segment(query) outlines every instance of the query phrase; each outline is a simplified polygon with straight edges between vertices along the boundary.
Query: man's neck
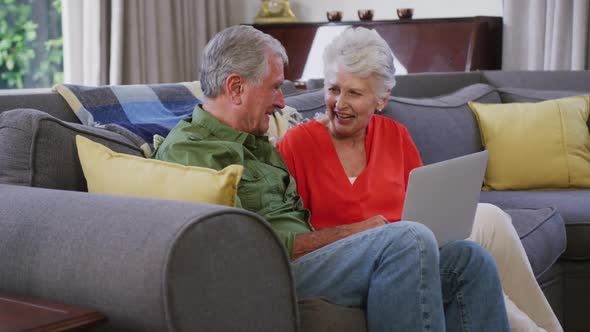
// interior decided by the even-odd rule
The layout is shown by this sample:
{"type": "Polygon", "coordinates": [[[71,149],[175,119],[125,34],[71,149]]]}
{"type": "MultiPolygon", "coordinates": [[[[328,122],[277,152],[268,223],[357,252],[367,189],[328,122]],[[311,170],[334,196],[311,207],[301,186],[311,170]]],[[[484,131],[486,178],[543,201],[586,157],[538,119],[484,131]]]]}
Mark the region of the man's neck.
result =
{"type": "Polygon", "coordinates": [[[202,105],[202,109],[210,114],[223,124],[229,127],[236,129],[231,117],[231,113],[229,110],[231,109],[231,105],[228,105],[226,101],[222,98],[217,97],[212,99],[206,98],[205,97],[202,105]]]}

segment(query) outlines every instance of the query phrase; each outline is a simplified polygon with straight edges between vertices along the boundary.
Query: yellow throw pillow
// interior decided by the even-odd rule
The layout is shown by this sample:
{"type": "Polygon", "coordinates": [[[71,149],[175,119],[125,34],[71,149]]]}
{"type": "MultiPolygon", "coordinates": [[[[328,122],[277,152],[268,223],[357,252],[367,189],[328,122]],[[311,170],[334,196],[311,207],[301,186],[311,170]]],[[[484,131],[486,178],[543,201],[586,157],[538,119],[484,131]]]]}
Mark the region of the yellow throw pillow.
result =
{"type": "Polygon", "coordinates": [[[177,200],[235,206],[238,186],[243,172],[243,165],[231,165],[219,171],[209,168],[185,166],[178,164],[143,158],[115,152],[104,146],[78,135],[76,139],[77,148],[84,175],[87,181],[88,192],[130,196],[177,200]]]}
{"type": "Polygon", "coordinates": [[[484,182],[484,190],[506,190],[568,188],[590,188],[590,134],[586,123],[589,116],[590,100],[589,96],[577,96],[535,103],[485,104],[470,102],[469,106],[477,118],[484,147],[489,151],[489,160],[484,182]]]}

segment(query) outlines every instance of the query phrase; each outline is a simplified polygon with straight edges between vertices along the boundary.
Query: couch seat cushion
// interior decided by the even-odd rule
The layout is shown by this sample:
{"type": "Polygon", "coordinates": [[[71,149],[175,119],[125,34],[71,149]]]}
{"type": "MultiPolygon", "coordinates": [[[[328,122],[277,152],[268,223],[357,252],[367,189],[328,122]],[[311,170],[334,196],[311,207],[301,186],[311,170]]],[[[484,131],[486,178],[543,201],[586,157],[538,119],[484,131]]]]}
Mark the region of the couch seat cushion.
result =
{"type": "Polygon", "coordinates": [[[567,249],[564,253],[561,258],[579,260],[590,260],[590,241],[586,240],[590,237],[590,200],[590,190],[555,190],[553,191],[493,191],[481,193],[481,201],[494,204],[504,209],[516,209],[524,207],[532,208],[539,207],[555,206],[564,221],[567,238],[567,249]]]}
{"type": "Polygon", "coordinates": [[[79,162],[75,144],[75,135],[82,135],[121,153],[143,156],[143,151],[127,137],[117,133],[98,128],[89,127],[78,124],[64,122],[46,113],[30,109],[18,109],[0,113],[0,140],[3,144],[0,154],[0,183],[67,190],[86,191],[86,182],[79,162]]]}
{"type": "Polygon", "coordinates": [[[566,244],[565,231],[563,220],[554,206],[535,209],[508,209],[504,210],[512,217],[513,224],[521,240],[530,262],[533,269],[534,274],[538,277],[548,270],[560,256],[564,252],[566,244]]]}
{"type": "Polygon", "coordinates": [[[354,308],[336,305],[320,298],[312,298],[298,301],[301,318],[301,332],[323,332],[328,331],[351,332],[367,332],[365,311],[360,308],[354,308]]]}

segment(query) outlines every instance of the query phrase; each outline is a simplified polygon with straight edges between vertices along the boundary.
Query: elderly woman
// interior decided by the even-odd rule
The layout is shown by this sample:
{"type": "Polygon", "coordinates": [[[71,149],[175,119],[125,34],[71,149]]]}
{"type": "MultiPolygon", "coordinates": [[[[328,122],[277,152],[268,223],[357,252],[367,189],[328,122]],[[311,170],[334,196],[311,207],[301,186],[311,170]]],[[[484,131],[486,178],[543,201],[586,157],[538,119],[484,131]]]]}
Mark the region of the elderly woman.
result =
{"type": "MultiPolygon", "coordinates": [[[[419,154],[406,128],[390,119],[374,113],[384,108],[395,84],[394,57],[388,45],[375,31],[363,28],[347,29],[327,47],[324,54],[325,94],[327,117],[317,121],[311,121],[289,130],[278,147],[296,181],[299,193],[305,205],[312,213],[311,223],[317,229],[344,224],[350,224],[370,219],[380,219],[386,222],[400,221],[409,172],[422,164],[419,154]]],[[[493,205],[479,204],[470,238],[491,252],[496,261],[503,285],[510,325],[513,331],[562,331],[561,327],[536,281],[524,250],[508,215],[493,205]]]]}

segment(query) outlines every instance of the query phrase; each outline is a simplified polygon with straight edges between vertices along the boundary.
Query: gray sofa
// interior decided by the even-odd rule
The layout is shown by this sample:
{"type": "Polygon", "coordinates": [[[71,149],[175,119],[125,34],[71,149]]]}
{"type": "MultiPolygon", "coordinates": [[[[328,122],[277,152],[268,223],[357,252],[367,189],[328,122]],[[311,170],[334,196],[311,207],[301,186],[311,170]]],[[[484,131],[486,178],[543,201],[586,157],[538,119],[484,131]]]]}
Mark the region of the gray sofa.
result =
{"type": "MultiPolygon", "coordinates": [[[[340,307],[319,299],[295,299],[287,256],[268,224],[261,218],[244,210],[203,204],[89,194],[78,162],[73,139],[75,133],[86,136],[120,152],[141,155],[141,151],[130,141],[119,134],[81,125],[69,107],[59,95],[48,90],[1,91],[0,93],[0,184],[0,291],[98,309],[109,317],[109,322],[94,329],[103,331],[366,331],[363,310],[340,307]]],[[[393,95],[383,114],[405,124],[416,143],[426,164],[481,150],[476,120],[466,106],[466,100],[494,103],[523,100],[532,101],[590,92],[590,72],[485,72],[401,75],[393,95]]],[[[590,306],[590,246],[585,241],[590,215],[590,190],[556,191],[482,192],[481,201],[497,204],[509,213],[522,240],[538,280],[558,317],[569,332],[590,330],[584,311],[590,306]]],[[[321,89],[290,94],[285,101],[309,118],[325,109],[321,89]]]]}

